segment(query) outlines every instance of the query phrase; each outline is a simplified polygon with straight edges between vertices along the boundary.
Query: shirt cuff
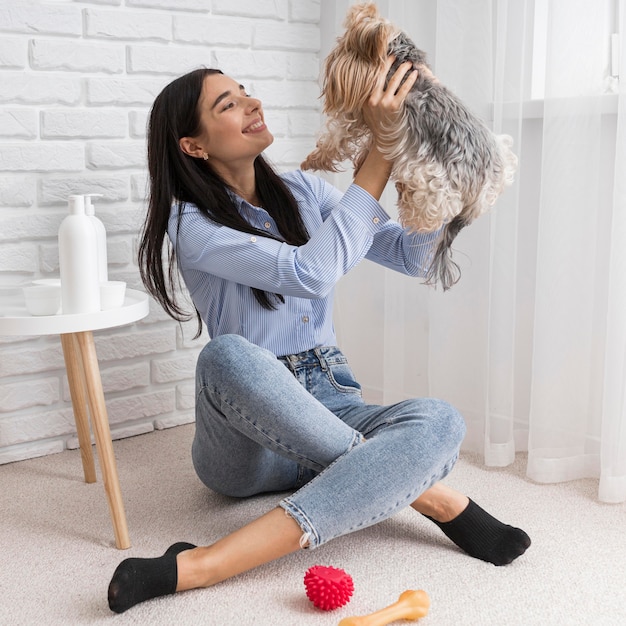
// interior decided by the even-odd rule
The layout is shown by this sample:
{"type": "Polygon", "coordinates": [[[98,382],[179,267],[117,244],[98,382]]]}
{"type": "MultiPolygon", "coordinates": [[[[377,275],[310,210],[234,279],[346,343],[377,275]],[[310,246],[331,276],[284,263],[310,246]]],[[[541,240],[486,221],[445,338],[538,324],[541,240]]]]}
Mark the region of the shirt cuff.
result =
{"type": "Polygon", "coordinates": [[[349,187],[340,202],[355,216],[363,222],[373,235],[386,223],[391,219],[390,217],[378,202],[377,200],[361,187],[353,183],[349,187]]]}

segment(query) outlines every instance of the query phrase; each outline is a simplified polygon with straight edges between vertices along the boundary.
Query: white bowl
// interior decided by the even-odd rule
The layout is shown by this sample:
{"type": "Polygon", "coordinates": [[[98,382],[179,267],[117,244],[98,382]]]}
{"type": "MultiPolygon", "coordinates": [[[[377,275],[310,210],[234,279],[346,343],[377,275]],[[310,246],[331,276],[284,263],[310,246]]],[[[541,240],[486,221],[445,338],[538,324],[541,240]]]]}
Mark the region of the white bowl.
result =
{"type": "Polygon", "coordinates": [[[121,307],[123,305],[124,301],[126,286],[126,282],[122,281],[106,281],[100,283],[100,306],[101,310],[107,310],[121,307]]]}
{"type": "Polygon", "coordinates": [[[32,281],[33,286],[34,285],[45,285],[60,286],[61,282],[60,278],[47,278],[43,279],[37,279],[32,281]]]}
{"type": "Polygon", "coordinates": [[[23,292],[27,309],[30,314],[35,316],[54,315],[60,312],[61,304],[61,289],[60,285],[40,284],[35,284],[23,287],[23,292]]]}

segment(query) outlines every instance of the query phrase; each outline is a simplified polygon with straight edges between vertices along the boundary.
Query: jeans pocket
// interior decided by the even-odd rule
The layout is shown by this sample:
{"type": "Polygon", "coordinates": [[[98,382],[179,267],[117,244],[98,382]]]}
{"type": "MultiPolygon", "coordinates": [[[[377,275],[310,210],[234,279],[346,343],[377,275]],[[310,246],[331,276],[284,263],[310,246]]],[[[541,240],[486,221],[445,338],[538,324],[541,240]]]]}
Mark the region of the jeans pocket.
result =
{"type": "Polygon", "coordinates": [[[333,364],[328,364],[327,371],[328,378],[334,388],[341,392],[356,394],[361,397],[361,385],[357,382],[351,369],[347,363],[331,363],[333,364]]]}

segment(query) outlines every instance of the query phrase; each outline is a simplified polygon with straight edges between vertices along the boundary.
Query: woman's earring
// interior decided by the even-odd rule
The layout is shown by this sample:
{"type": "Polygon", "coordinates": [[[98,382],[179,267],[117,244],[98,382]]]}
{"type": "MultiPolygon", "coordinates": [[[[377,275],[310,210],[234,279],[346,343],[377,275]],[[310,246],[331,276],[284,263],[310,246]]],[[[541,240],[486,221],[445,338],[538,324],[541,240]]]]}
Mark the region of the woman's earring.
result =
{"type": "Polygon", "coordinates": [[[202,154],[204,155],[202,156],[203,160],[207,161],[209,160],[209,156],[206,152],[202,154]]]}

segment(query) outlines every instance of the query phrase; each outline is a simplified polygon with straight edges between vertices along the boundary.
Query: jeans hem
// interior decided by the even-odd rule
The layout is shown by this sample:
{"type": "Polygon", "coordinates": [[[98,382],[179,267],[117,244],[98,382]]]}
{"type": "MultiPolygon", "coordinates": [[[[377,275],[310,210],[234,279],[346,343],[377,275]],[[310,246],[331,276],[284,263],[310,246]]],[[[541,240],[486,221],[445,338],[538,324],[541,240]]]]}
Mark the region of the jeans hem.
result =
{"type": "Polygon", "coordinates": [[[311,522],[303,511],[287,498],[279,503],[279,506],[285,510],[286,515],[290,516],[300,527],[303,533],[300,539],[300,547],[303,549],[307,549],[311,550],[316,548],[320,543],[320,539],[311,522]]]}

